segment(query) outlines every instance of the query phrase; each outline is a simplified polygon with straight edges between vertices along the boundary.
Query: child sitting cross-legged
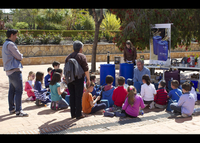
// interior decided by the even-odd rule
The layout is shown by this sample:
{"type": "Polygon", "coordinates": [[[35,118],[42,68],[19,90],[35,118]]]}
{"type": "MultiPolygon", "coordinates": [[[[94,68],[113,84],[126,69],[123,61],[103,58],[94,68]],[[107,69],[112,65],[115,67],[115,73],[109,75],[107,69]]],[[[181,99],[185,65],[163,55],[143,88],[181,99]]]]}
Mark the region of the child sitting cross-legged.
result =
{"type": "Polygon", "coordinates": [[[125,78],[122,76],[121,75],[118,79],[118,86],[115,90],[114,88],[112,99],[114,101],[114,105],[116,105],[118,107],[122,107],[122,105],[124,102],[126,95],[128,94],[126,89],[124,87],[125,82],[125,78]]]}
{"type": "Polygon", "coordinates": [[[44,73],[42,72],[37,72],[36,75],[36,79],[34,87],[35,88],[34,92],[36,97],[36,105],[39,106],[40,104],[41,103],[46,104],[51,102],[51,98],[50,100],[48,96],[46,96],[47,90],[47,89],[42,88],[42,85],[44,77],[44,73]]]}
{"type": "Polygon", "coordinates": [[[183,118],[184,117],[187,117],[192,115],[194,108],[195,104],[195,100],[194,95],[190,93],[191,89],[191,87],[190,83],[186,82],[185,81],[182,85],[182,90],[183,94],[181,95],[179,100],[178,103],[171,103],[170,106],[173,111],[174,109],[173,113],[176,114],[181,114],[183,118]]]}
{"type": "Polygon", "coordinates": [[[28,98],[25,100],[35,101],[36,98],[34,92],[34,83],[35,73],[32,71],[30,71],[28,76],[28,80],[29,81],[25,82],[25,89],[23,89],[27,92],[28,98]]]}
{"type": "Polygon", "coordinates": [[[164,89],[166,85],[166,83],[163,79],[161,82],[160,80],[160,84],[159,82],[157,93],[154,97],[155,107],[163,109],[166,108],[167,104],[167,96],[168,94],[166,90],[164,89]]]}
{"type": "Polygon", "coordinates": [[[50,87],[51,97],[51,101],[52,99],[51,105],[52,109],[56,109],[56,110],[60,108],[63,109],[64,109],[68,108],[69,104],[61,97],[62,92],[61,92],[60,88],[61,74],[57,72],[54,72],[52,79],[50,82],[49,89],[50,87]],[[54,108],[55,107],[57,108],[54,108]]]}
{"type": "Polygon", "coordinates": [[[94,100],[95,97],[92,97],[91,91],[92,92],[94,87],[94,83],[92,81],[89,86],[87,84],[86,86],[87,90],[83,93],[82,100],[82,111],[87,114],[91,114],[103,109],[105,109],[106,105],[105,103],[96,104],[97,101],[100,100],[100,96],[99,96],[94,100]]]}
{"type": "Polygon", "coordinates": [[[143,84],[141,87],[141,97],[143,98],[145,106],[150,105],[150,107],[148,108],[153,109],[154,107],[154,95],[156,95],[156,90],[154,85],[150,83],[150,80],[149,75],[145,74],[142,78],[143,84]]]}
{"type": "MultiPolygon", "coordinates": [[[[104,99],[108,100],[109,104],[109,107],[112,107],[114,105],[114,101],[112,100],[113,92],[115,88],[112,84],[113,84],[114,79],[111,75],[107,75],[106,78],[106,84],[108,84],[103,87],[101,92],[99,96],[100,96],[100,100],[104,99]]],[[[98,101],[97,104],[102,103],[98,101]]]]}
{"type": "Polygon", "coordinates": [[[127,90],[128,90],[128,95],[127,95],[128,97],[126,98],[124,103],[122,107],[122,112],[123,112],[127,115],[125,116],[131,117],[133,118],[138,116],[139,114],[140,108],[144,108],[145,106],[143,102],[143,99],[138,95],[137,94],[136,88],[135,87],[131,85],[132,86],[129,86],[127,90]]]}

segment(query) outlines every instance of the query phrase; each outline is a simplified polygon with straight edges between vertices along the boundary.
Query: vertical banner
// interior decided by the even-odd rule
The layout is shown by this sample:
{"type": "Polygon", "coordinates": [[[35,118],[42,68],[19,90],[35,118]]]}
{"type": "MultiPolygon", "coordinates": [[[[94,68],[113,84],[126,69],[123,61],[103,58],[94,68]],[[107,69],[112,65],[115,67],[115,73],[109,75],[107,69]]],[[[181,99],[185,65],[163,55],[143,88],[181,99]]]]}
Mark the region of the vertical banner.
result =
{"type": "Polygon", "coordinates": [[[165,24],[160,24],[150,25],[150,59],[149,64],[153,64],[162,66],[165,65],[168,58],[170,59],[171,40],[171,24],[173,23],[167,23],[165,24]]]}

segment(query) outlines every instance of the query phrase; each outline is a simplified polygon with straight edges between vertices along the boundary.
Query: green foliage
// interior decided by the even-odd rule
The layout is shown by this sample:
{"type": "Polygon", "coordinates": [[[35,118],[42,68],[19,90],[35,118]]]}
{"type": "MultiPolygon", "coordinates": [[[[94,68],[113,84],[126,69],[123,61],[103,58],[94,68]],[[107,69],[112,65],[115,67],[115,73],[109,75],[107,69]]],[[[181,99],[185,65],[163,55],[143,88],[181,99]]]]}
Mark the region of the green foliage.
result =
{"type": "Polygon", "coordinates": [[[113,38],[115,37],[115,33],[111,32],[107,30],[103,32],[103,36],[106,38],[108,42],[112,42],[113,38]]]}
{"type": "Polygon", "coordinates": [[[45,25],[45,29],[48,30],[64,30],[65,28],[66,27],[61,25],[61,24],[52,23],[48,23],[45,25]]]}
{"type": "Polygon", "coordinates": [[[42,42],[40,43],[45,44],[49,43],[50,39],[51,41],[51,37],[50,33],[46,34],[44,31],[43,34],[38,34],[38,39],[42,42]]]}
{"type": "Polygon", "coordinates": [[[51,40],[53,40],[53,44],[59,44],[62,39],[63,41],[63,39],[62,35],[63,37],[62,33],[51,33],[51,40]]]}
{"type": "Polygon", "coordinates": [[[119,30],[120,26],[120,19],[118,18],[117,20],[116,15],[113,14],[109,12],[105,12],[107,13],[104,15],[104,18],[100,26],[101,30],[105,29],[106,30],[119,30]]]}
{"type": "Polygon", "coordinates": [[[95,23],[93,17],[88,14],[85,16],[85,19],[82,24],[83,25],[83,29],[86,30],[94,30],[95,28],[95,23]]]}
{"type": "Polygon", "coordinates": [[[111,12],[119,17],[122,23],[121,24],[120,30],[123,30],[115,36],[114,41],[121,51],[122,51],[125,45],[126,40],[130,39],[134,46],[139,50],[144,50],[146,47],[149,48],[150,28],[151,23],[153,25],[157,23],[173,23],[171,31],[171,48],[175,48],[178,46],[176,45],[186,46],[186,51],[188,46],[189,46],[191,42],[191,38],[194,37],[199,40],[200,40],[200,25],[199,27],[200,18],[199,9],[111,9],[111,12]]]}
{"type": "Polygon", "coordinates": [[[14,28],[12,27],[14,27],[12,22],[7,22],[4,24],[5,28],[12,29],[14,28]]]}
{"type": "Polygon", "coordinates": [[[34,38],[32,34],[31,35],[28,31],[22,35],[24,35],[24,42],[28,45],[29,44],[33,44],[34,43],[36,39],[34,38]]]}
{"type": "Polygon", "coordinates": [[[3,45],[4,41],[5,43],[6,38],[7,38],[5,33],[0,33],[0,45],[3,45]]]}
{"type": "Polygon", "coordinates": [[[81,32],[77,34],[77,36],[72,35],[72,40],[74,41],[78,40],[84,43],[84,44],[87,43],[92,43],[94,40],[94,34],[89,34],[86,32],[81,32]]]}
{"type": "Polygon", "coordinates": [[[17,22],[15,26],[17,29],[28,29],[28,23],[24,22],[17,22]]]}
{"type": "Polygon", "coordinates": [[[24,34],[23,34],[19,32],[17,34],[17,38],[15,42],[16,44],[20,44],[19,45],[24,43],[25,39],[25,38],[24,34]]]}

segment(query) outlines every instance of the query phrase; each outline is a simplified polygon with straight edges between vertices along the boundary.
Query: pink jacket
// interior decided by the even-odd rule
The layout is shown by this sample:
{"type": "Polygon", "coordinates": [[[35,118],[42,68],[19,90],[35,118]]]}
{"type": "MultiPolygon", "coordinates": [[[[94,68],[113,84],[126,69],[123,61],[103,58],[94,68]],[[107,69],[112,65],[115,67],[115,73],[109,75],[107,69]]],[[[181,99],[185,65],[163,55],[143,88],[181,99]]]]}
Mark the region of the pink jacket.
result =
{"type": "Polygon", "coordinates": [[[32,88],[28,81],[26,82],[25,83],[25,89],[24,89],[27,93],[28,97],[32,97],[31,96],[35,97],[34,91],[33,93],[31,90],[32,88]]]}

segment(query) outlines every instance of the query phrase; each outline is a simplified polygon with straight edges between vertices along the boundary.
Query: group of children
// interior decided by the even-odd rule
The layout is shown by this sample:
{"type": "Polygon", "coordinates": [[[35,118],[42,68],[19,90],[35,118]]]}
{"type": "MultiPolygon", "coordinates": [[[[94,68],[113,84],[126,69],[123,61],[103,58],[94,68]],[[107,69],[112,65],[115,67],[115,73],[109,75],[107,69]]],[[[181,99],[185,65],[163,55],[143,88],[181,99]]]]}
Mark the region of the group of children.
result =
{"type": "Polygon", "coordinates": [[[44,77],[44,73],[39,71],[35,74],[34,72],[30,71],[28,76],[28,80],[29,81],[25,82],[25,89],[24,89],[27,93],[28,97],[27,100],[36,101],[36,105],[41,105],[41,103],[46,105],[47,104],[51,103],[51,109],[63,109],[68,108],[69,104],[65,101],[65,96],[70,94],[66,88],[68,86],[64,86],[64,87],[60,85],[61,83],[66,85],[64,82],[64,78],[62,78],[62,69],[58,68],[60,67],[60,63],[56,61],[55,60],[52,64],[52,65],[54,69],[53,70],[50,66],[47,70],[48,74],[44,77]],[[43,80],[44,78],[45,84],[45,88],[42,88],[43,80]]]}
{"type": "MultiPolygon", "coordinates": [[[[182,91],[178,88],[180,83],[176,80],[171,80],[171,86],[172,90],[168,93],[165,88],[166,88],[166,82],[163,80],[159,82],[158,90],[156,90],[154,84],[151,83],[149,75],[145,74],[142,78],[143,85],[141,86],[141,90],[140,94],[137,94],[137,90],[133,85],[129,85],[127,89],[124,88],[125,81],[124,77],[120,76],[117,81],[119,86],[116,89],[113,85],[114,78],[110,75],[106,75],[106,85],[101,89],[101,93],[96,91],[100,88],[95,83],[96,76],[91,73],[90,78],[91,82],[90,85],[86,85],[82,98],[82,110],[84,113],[91,114],[103,109],[107,107],[113,107],[116,109],[120,109],[126,116],[133,117],[137,117],[144,107],[149,106],[150,109],[157,108],[161,108],[163,109],[167,107],[170,102],[169,109],[168,111],[172,110],[176,114],[182,114],[183,117],[191,116],[193,112],[194,108],[195,102],[197,98],[195,94],[192,82],[188,81],[182,84],[182,91]],[[109,101],[106,105],[104,101],[105,100],[109,101]]],[[[25,90],[28,96],[27,100],[36,101],[36,105],[45,104],[51,103],[51,109],[59,109],[68,108],[69,104],[65,101],[65,96],[70,94],[66,88],[66,86],[62,87],[61,83],[65,85],[64,78],[62,78],[62,69],[59,69],[60,63],[55,61],[52,63],[53,69],[50,66],[47,70],[48,74],[44,77],[44,73],[39,71],[35,74],[34,72],[30,71],[28,76],[28,80],[25,84],[25,90]],[[46,88],[42,88],[43,79],[44,79],[46,88]]]]}
{"type": "Polygon", "coordinates": [[[119,109],[121,109],[121,113],[123,113],[127,116],[132,117],[137,117],[142,109],[149,105],[149,109],[158,108],[165,109],[168,105],[170,109],[167,109],[167,111],[171,111],[175,114],[179,114],[183,116],[183,117],[187,117],[192,115],[197,98],[195,94],[193,94],[193,83],[189,81],[184,82],[182,85],[182,92],[180,88],[178,80],[172,80],[171,83],[172,90],[168,93],[166,90],[166,83],[163,79],[159,83],[158,90],[156,90],[154,84],[150,83],[150,78],[146,73],[142,78],[142,83],[141,90],[140,94],[137,94],[137,90],[133,85],[129,85],[127,89],[124,88],[125,78],[121,76],[118,79],[118,87],[114,88],[112,85],[114,79],[110,74],[106,78],[106,84],[102,89],[101,93],[97,96],[92,93],[96,92],[94,88],[94,84],[92,81],[89,87],[87,87],[87,91],[83,94],[82,101],[82,108],[84,113],[93,113],[100,110],[105,109],[106,105],[104,102],[100,102],[106,99],[108,101],[109,107],[113,107],[119,109]]]}

